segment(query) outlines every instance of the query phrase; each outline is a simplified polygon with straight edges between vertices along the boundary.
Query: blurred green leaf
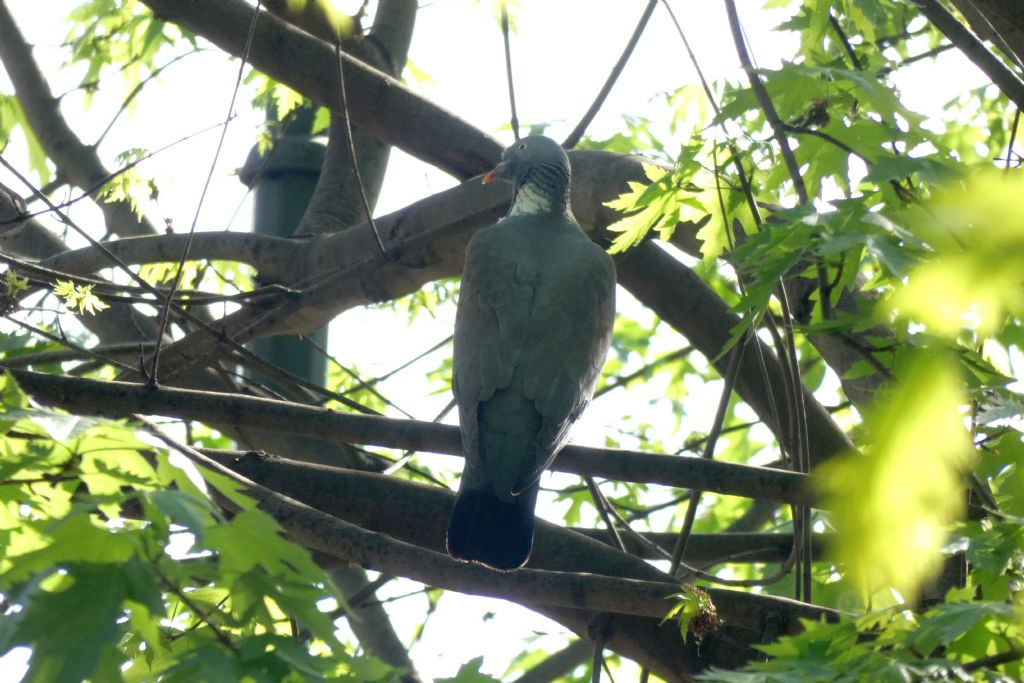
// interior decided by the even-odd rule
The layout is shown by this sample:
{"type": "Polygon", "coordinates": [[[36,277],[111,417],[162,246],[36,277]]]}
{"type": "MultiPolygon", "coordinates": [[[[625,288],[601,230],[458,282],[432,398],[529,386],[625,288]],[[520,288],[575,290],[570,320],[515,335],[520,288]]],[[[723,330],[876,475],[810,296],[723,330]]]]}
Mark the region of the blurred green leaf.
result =
{"type": "Polygon", "coordinates": [[[941,563],[948,525],[963,515],[964,503],[961,475],[972,462],[970,441],[964,426],[960,407],[967,403],[957,371],[947,356],[923,351],[916,353],[898,376],[896,386],[865,416],[865,427],[871,437],[863,452],[844,455],[819,467],[818,474],[838,535],[833,555],[851,575],[865,597],[891,585],[910,603],[916,598],[922,583],[935,575],[941,563]]]}

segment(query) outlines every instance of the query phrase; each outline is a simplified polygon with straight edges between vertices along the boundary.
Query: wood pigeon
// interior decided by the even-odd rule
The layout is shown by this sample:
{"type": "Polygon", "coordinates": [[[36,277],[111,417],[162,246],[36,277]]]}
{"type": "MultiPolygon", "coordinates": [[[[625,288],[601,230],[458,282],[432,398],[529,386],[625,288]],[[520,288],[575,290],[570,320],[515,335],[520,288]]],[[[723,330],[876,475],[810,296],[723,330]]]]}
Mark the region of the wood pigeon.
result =
{"type": "Polygon", "coordinates": [[[544,136],[529,136],[505,150],[500,164],[483,178],[484,184],[501,177],[514,184],[514,197],[506,218],[475,233],[467,248],[454,333],[453,392],[457,401],[466,462],[448,530],[447,547],[449,555],[506,571],[525,565],[532,549],[534,511],[541,475],[568,439],[569,428],[590,401],[610,345],[615,311],[615,273],[613,261],[602,248],[590,241],[573,217],[569,205],[570,167],[568,157],[558,143],[544,136]]]}

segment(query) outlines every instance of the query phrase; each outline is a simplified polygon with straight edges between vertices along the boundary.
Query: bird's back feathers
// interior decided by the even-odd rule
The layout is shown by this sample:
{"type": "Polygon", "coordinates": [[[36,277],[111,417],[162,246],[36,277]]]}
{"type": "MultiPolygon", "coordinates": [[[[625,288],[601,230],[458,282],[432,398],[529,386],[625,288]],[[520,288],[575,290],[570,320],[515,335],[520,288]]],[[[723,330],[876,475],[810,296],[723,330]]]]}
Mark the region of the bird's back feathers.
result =
{"type": "Polygon", "coordinates": [[[589,403],[608,349],[614,315],[614,267],[609,256],[568,217],[511,216],[475,235],[468,246],[455,332],[453,388],[458,401],[466,463],[449,531],[449,550],[453,556],[476,560],[503,570],[525,563],[532,545],[534,507],[540,475],[567,440],[570,427],[589,403]]]}

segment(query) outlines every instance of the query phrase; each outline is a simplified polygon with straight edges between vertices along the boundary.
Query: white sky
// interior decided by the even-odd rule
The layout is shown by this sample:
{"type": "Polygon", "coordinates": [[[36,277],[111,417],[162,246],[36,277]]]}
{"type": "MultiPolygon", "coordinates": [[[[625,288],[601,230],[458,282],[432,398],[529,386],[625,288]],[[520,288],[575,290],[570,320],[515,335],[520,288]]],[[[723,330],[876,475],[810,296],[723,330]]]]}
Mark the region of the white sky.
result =
{"type": "MultiPolygon", "coordinates": [[[[638,0],[522,0],[512,50],[519,117],[522,123],[551,122],[550,135],[563,138],[590,104],[631,33],[645,3],[638,0]]],[[[506,125],[508,110],[501,36],[489,2],[439,0],[421,3],[410,59],[432,82],[411,84],[414,89],[500,139],[511,141],[506,125]]],[[[172,67],[140,100],[100,149],[110,169],[118,152],[134,147],[156,148],[224,120],[238,66],[213,50],[172,67]]],[[[499,678],[530,632],[561,634],[562,627],[512,604],[449,593],[411,653],[424,677],[452,676],[463,662],[486,652],[484,671],[499,678]]],[[[660,110],[650,102],[657,94],[697,80],[665,9],[658,7],[632,59],[588,132],[600,138],[619,130],[623,115],[655,117],[660,110]]],[[[449,311],[434,322],[423,317],[413,333],[401,316],[359,309],[342,315],[332,328],[332,352],[369,373],[383,372],[447,336],[453,321],[449,311]]],[[[250,110],[243,93],[199,223],[200,229],[248,230],[250,214],[244,188],[234,175],[253,143],[264,114],[250,110]]],[[[151,216],[171,219],[177,231],[189,227],[216,144],[216,132],[194,138],[147,163],[142,170],[157,177],[162,194],[151,216]]],[[[57,70],[67,26],[55,22],[77,3],[69,0],[6,0],[30,40],[55,92],[66,92],[75,86],[82,70],[57,70]]],[[[673,5],[709,80],[740,77],[721,3],[673,1],[673,5]]],[[[941,104],[984,81],[957,53],[945,53],[935,67],[928,61],[897,76],[907,106],[923,113],[936,113],[941,104]]],[[[455,183],[449,177],[395,149],[376,213],[382,215],[455,183]]],[[[752,50],[761,67],[777,66],[780,55],[793,54],[794,36],[770,31],[786,14],[761,10],[762,1],[742,0],[740,8],[752,50]]],[[[78,93],[64,99],[64,114],[86,142],[93,140],[104,127],[125,91],[115,80],[103,87],[87,112],[78,93]]],[[[614,423],[623,408],[619,401],[598,402],[575,432],[577,442],[602,443],[602,426],[614,423]]],[[[426,384],[411,387],[409,377],[384,387],[387,396],[423,396],[407,409],[428,420],[450,400],[447,395],[424,397],[426,384]]],[[[421,620],[426,599],[415,597],[394,604],[395,625],[407,643],[421,620]]],[[[697,387],[690,388],[697,397],[689,411],[698,430],[707,430],[715,401],[697,387]]],[[[417,585],[397,580],[382,591],[383,596],[405,594],[417,585]]],[[[95,226],[96,211],[76,206],[71,217],[95,226]]],[[[558,635],[543,638],[530,647],[559,648],[565,640],[558,635]]],[[[23,157],[23,147],[15,140],[4,155],[17,164],[23,157]]],[[[1,679],[15,681],[14,655],[0,671],[1,679]]],[[[669,335],[658,342],[671,351],[681,339],[669,335]]],[[[0,91],[12,92],[5,75],[0,72],[0,91]]],[[[440,359],[436,356],[420,366],[425,373],[440,359]]],[[[660,387],[647,387],[654,396],[660,387]]]]}

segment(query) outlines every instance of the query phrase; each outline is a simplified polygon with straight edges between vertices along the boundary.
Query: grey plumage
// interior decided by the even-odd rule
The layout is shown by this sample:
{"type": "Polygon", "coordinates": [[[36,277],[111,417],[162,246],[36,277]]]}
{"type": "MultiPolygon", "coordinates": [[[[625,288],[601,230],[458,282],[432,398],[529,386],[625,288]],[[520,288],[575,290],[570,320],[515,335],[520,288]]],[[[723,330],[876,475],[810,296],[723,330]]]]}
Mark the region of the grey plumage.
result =
{"type": "Polygon", "coordinates": [[[589,402],[608,351],[614,317],[614,267],[609,255],[587,238],[568,209],[569,163],[559,145],[546,137],[530,136],[505,151],[502,164],[487,177],[504,177],[515,183],[515,196],[507,218],[477,233],[468,244],[455,330],[453,388],[458,404],[466,463],[448,534],[448,550],[455,557],[478,561],[499,569],[512,569],[525,564],[532,546],[533,512],[540,476],[568,439],[569,429],[589,402]]]}

